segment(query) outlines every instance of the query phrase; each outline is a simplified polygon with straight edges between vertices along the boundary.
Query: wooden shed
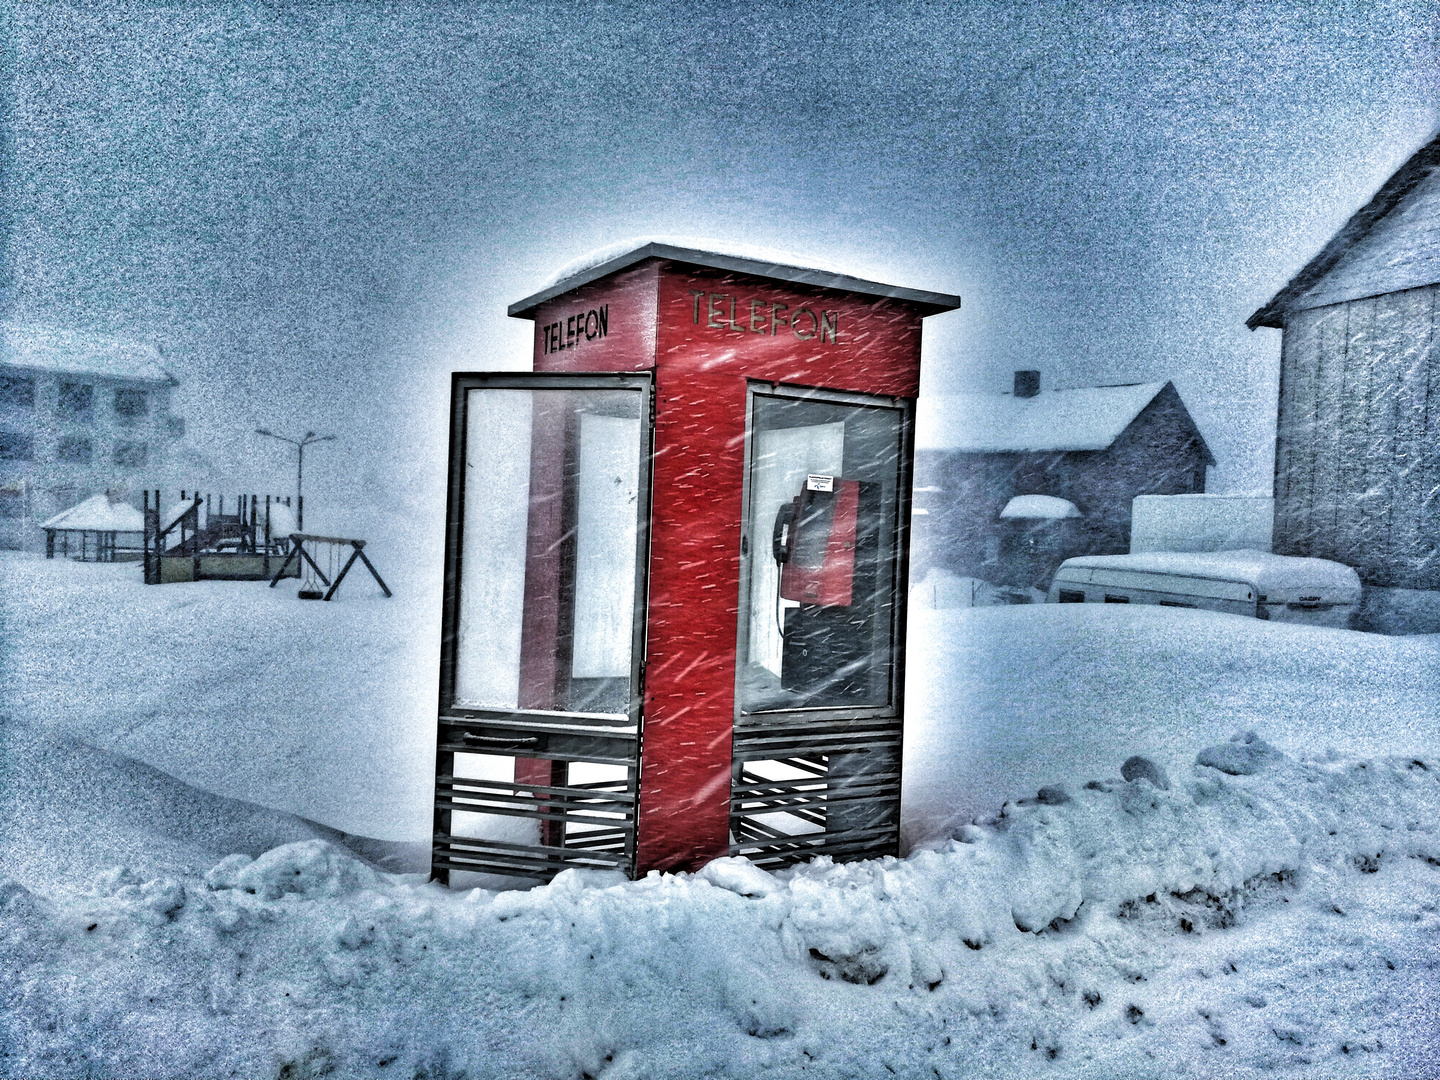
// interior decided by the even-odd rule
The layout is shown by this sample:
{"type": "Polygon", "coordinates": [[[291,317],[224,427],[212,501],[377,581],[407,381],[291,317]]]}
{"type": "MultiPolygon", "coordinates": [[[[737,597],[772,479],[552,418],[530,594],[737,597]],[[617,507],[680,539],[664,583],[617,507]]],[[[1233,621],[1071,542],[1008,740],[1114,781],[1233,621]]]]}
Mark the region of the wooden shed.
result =
{"type": "Polygon", "coordinates": [[[1172,382],[1040,390],[1038,372],[1016,372],[1014,394],[959,394],[921,400],[917,429],[914,579],[920,578],[933,567],[1007,586],[1044,589],[1050,573],[1068,556],[1128,553],[1132,500],[1139,494],[1171,495],[1204,492],[1207,466],[1215,460],[1172,382]],[[1005,512],[1017,496],[1046,496],[1073,504],[1080,517],[1022,518],[1005,512]]]}
{"type": "MultiPolygon", "coordinates": [[[[1275,482],[1275,553],[1330,558],[1355,567],[1370,590],[1440,590],[1440,360],[1436,360],[1437,295],[1440,291],[1440,138],[1439,134],[1417,152],[1278,294],[1248,319],[1247,326],[1282,329],[1275,482]]],[[[1440,617],[1440,601],[1429,604],[1440,617]]]]}

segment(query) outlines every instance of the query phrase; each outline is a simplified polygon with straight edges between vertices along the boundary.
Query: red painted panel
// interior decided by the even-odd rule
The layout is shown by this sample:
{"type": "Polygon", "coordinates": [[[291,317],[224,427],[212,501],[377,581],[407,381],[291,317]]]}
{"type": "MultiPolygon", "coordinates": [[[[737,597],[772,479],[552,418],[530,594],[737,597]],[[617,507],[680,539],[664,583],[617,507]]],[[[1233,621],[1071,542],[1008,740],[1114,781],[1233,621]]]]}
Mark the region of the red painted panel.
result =
{"type": "Polygon", "coordinates": [[[913,398],[918,392],[922,315],[902,301],[875,298],[656,261],[601,280],[549,301],[537,310],[536,371],[623,371],[656,368],[657,387],[646,692],[638,830],[637,872],[692,869],[727,851],[734,700],[746,389],[746,379],[913,398]],[[594,330],[587,312],[609,303],[608,334],[576,340],[573,321],[578,312],[594,330]]]}
{"type": "Polygon", "coordinates": [[[646,370],[654,366],[656,330],[656,294],[659,263],[651,261],[553,298],[536,308],[533,360],[534,371],[612,372],[646,370]],[[602,334],[601,312],[605,315],[602,334]]]}
{"type": "Polygon", "coordinates": [[[658,355],[662,367],[673,358],[682,368],[732,372],[735,376],[799,385],[905,397],[918,395],[921,315],[906,303],[688,267],[667,266],[660,275],[658,355]]]}
{"type": "Polygon", "coordinates": [[[559,652],[562,638],[560,602],[563,563],[561,540],[565,530],[564,481],[567,423],[570,404],[567,394],[539,393],[532,395],[532,429],[530,453],[530,501],[528,511],[520,675],[518,703],[521,709],[556,709],[557,678],[564,662],[559,652]]]}
{"type": "MultiPolygon", "coordinates": [[[[518,702],[520,709],[556,709],[557,679],[568,658],[562,656],[561,576],[563,568],[561,539],[565,529],[564,478],[570,403],[568,394],[538,393],[532,396],[532,429],[530,455],[531,499],[528,516],[521,656],[518,702]]],[[[566,764],[542,759],[515,758],[514,775],[516,782],[544,786],[563,786],[567,773],[566,764]]],[[[541,843],[555,845],[562,839],[559,822],[541,822],[541,843]]]]}

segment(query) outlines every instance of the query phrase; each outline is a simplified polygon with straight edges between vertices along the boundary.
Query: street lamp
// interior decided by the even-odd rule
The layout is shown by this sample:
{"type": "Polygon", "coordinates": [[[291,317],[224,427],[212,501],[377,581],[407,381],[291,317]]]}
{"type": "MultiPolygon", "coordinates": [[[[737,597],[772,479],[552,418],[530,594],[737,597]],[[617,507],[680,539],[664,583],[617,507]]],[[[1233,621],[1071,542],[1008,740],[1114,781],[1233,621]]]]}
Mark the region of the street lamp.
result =
{"type": "Polygon", "coordinates": [[[267,429],[257,428],[255,433],[291,444],[297,448],[297,487],[296,506],[297,530],[303,530],[303,451],[306,446],[318,442],[335,440],[335,435],[318,435],[312,431],[307,432],[302,438],[296,439],[275,433],[267,429]]]}

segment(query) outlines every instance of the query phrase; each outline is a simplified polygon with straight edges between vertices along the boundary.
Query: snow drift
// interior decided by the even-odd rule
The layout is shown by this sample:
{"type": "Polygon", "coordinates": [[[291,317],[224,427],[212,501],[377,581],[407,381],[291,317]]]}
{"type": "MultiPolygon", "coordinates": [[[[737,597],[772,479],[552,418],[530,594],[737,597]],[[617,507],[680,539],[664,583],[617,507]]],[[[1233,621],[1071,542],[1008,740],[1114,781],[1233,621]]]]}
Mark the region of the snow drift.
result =
{"type": "Polygon", "coordinates": [[[205,876],[146,877],[114,868],[83,892],[45,897],[14,883],[0,887],[0,1074],[18,1075],[559,1077],[1113,1075],[1436,1075],[1435,987],[1440,947],[1440,759],[1293,759],[1248,733],[1200,754],[1166,789],[1127,762],[1131,776],[1052,785],[902,859],[835,866],[826,860],[770,875],[739,859],[717,859],[695,875],[654,875],[637,882],[570,871],[532,892],[458,894],[374,870],[319,838],[224,860],[205,876]]]}

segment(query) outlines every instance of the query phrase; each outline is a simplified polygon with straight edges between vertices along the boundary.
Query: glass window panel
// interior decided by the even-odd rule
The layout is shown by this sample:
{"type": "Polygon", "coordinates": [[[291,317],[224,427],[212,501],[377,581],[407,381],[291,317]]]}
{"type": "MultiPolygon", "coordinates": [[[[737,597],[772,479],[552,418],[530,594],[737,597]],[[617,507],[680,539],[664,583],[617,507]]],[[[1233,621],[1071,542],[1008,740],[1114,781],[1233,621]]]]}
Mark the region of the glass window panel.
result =
{"type": "Polygon", "coordinates": [[[137,418],[146,415],[148,411],[148,397],[145,391],[133,389],[117,389],[114,393],[114,410],[117,415],[126,418],[137,418]]]}
{"type": "Polygon", "coordinates": [[[518,390],[469,390],[467,397],[465,476],[467,509],[462,537],[455,694],[457,705],[517,708],[524,587],[532,404],[530,392],[518,390]]]}
{"type": "Polygon", "coordinates": [[[455,704],[460,707],[600,714],[624,721],[631,705],[643,395],[639,390],[485,388],[468,389],[465,456],[465,517],[462,536],[455,666],[455,704]]]}
{"type": "Polygon", "coordinates": [[[34,460],[34,436],[18,433],[0,432],[0,460],[34,460]]]}
{"type": "Polygon", "coordinates": [[[35,383],[33,378],[20,376],[0,376],[0,404],[22,408],[33,408],[35,401],[35,383]]]}
{"type": "Polygon", "coordinates": [[[92,445],[90,439],[83,437],[66,437],[59,440],[58,451],[60,460],[67,463],[89,463],[92,456],[92,445]]]}
{"type": "Polygon", "coordinates": [[[92,416],[93,394],[93,386],[86,384],[62,382],[59,389],[58,406],[58,413],[64,417],[88,421],[92,416]]]}
{"type": "Polygon", "coordinates": [[[737,690],[742,713],[799,708],[884,707],[892,702],[895,582],[903,417],[900,409],[757,393],[752,397],[748,523],[742,561],[742,639],[737,667],[737,690]]]}
{"type": "Polygon", "coordinates": [[[147,456],[147,446],[142,443],[121,443],[116,446],[113,453],[113,460],[116,465],[124,467],[139,467],[145,464],[147,456]]]}

